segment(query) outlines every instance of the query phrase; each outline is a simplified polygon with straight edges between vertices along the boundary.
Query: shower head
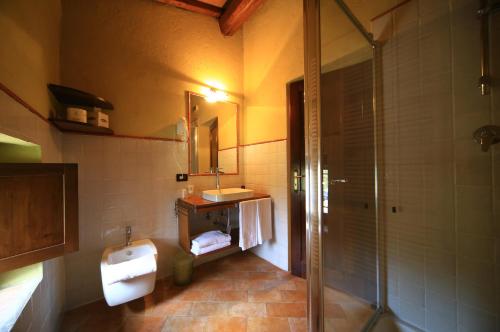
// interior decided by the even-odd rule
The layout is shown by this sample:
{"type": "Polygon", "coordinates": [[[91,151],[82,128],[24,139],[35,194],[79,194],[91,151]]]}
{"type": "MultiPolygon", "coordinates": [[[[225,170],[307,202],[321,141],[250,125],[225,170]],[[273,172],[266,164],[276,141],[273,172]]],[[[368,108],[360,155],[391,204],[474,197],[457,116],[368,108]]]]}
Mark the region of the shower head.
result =
{"type": "Polygon", "coordinates": [[[489,150],[490,146],[500,142],[500,126],[491,125],[487,125],[477,129],[473,134],[474,140],[481,145],[482,151],[486,152],[489,150]]]}

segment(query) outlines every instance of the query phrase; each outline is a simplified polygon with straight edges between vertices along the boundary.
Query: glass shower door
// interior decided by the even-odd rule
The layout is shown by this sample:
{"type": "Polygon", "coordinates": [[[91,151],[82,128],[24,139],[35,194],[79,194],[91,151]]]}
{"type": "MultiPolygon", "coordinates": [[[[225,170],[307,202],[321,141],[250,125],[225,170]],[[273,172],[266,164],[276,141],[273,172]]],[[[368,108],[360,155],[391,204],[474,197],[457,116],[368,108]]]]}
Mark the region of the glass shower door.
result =
{"type": "Polygon", "coordinates": [[[500,72],[500,1],[459,0],[439,1],[424,0],[345,2],[354,8],[352,13],[341,0],[306,0],[306,100],[308,121],[309,181],[309,202],[314,203],[314,184],[318,189],[317,217],[314,213],[315,204],[309,204],[309,247],[313,263],[320,262],[308,266],[310,276],[319,270],[319,295],[314,294],[315,284],[310,281],[311,303],[319,303],[317,316],[314,305],[310,305],[313,331],[322,328],[326,331],[359,331],[379,318],[373,331],[500,331],[500,143],[500,93],[498,83],[500,72]],[[362,30],[369,29],[377,46],[372,50],[370,39],[362,30]],[[353,13],[364,19],[362,26],[353,13]],[[388,313],[379,317],[382,308],[388,313]]]}
{"type": "Polygon", "coordinates": [[[320,14],[321,38],[321,73],[320,77],[321,111],[321,165],[322,185],[321,214],[322,224],[323,314],[325,331],[360,331],[374,314],[377,307],[377,262],[376,239],[375,162],[374,145],[373,72],[372,56],[373,52],[371,45],[347,17],[334,0],[321,0],[320,14]]]}

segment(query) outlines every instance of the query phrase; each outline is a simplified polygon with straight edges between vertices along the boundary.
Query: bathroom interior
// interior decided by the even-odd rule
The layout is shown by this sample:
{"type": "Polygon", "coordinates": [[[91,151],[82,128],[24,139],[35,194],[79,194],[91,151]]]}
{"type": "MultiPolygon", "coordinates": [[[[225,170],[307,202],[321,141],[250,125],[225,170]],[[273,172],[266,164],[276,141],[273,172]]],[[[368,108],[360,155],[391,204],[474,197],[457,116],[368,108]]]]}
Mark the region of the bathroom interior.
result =
{"type": "Polygon", "coordinates": [[[0,331],[371,331],[500,332],[500,144],[500,9],[499,0],[19,0],[0,3],[0,331]]]}

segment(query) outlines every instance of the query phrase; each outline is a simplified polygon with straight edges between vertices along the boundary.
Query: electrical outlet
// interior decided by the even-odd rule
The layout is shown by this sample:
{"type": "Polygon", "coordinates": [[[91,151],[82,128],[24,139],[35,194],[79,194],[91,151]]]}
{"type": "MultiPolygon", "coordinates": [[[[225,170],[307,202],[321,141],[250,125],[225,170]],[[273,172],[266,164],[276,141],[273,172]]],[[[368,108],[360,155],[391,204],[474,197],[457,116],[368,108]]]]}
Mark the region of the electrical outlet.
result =
{"type": "Polygon", "coordinates": [[[188,175],[186,174],[176,174],[176,180],[177,182],[181,182],[188,181],[188,175]]]}

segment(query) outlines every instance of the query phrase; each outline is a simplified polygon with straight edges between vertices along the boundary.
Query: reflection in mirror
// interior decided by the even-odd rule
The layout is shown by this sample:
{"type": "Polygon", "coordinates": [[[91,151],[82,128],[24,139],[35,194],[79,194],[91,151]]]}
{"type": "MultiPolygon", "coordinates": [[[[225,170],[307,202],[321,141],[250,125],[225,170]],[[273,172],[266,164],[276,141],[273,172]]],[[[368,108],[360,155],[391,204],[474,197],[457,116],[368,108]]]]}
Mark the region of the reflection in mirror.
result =
{"type": "Polygon", "coordinates": [[[238,174],[238,105],[230,102],[209,102],[204,97],[188,91],[189,145],[189,172],[191,175],[202,174],[214,174],[218,166],[225,174],[238,174]]]}

